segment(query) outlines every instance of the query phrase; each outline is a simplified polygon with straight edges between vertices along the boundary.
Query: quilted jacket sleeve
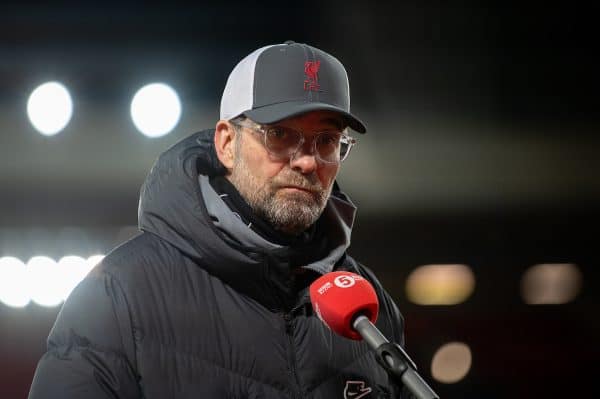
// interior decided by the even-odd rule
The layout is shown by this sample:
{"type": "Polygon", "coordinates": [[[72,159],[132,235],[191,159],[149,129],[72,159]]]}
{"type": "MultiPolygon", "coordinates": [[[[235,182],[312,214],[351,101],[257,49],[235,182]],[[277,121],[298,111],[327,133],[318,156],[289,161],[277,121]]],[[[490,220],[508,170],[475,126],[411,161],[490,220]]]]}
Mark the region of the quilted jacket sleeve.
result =
{"type": "Polygon", "coordinates": [[[29,399],[80,398],[100,399],[113,398],[136,398],[141,397],[135,370],[134,361],[135,357],[133,331],[125,297],[116,279],[97,267],[75,289],[64,304],[50,333],[47,344],[47,350],[38,364],[29,394],[29,399]]]}

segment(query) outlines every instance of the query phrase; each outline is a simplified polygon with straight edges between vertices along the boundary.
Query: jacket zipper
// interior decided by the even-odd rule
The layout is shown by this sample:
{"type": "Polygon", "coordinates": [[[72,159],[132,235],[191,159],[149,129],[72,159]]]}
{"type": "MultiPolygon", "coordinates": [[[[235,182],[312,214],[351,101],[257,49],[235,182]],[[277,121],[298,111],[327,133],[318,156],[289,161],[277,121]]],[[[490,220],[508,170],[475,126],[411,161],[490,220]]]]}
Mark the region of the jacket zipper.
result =
{"type": "Polygon", "coordinates": [[[288,353],[290,361],[290,371],[292,382],[294,386],[293,397],[300,399],[303,397],[299,379],[297,373],[296,360],[293,337],[293,332],[292,317],[291,313],[284,313],[283,315],[285,330],[289,343],[288,349],[288,353]]]}

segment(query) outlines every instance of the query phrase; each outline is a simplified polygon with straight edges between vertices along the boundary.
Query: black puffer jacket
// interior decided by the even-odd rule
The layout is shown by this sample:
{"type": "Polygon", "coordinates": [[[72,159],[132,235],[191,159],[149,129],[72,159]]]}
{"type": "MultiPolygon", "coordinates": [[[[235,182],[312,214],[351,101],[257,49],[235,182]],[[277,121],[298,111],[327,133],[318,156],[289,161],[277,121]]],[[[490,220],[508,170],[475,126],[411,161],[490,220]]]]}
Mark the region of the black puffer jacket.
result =
{"type": "Polygon", "coordinates": [[[52,398],[385,398],[401,397],[398,388],[392,384],[364,342],[352,341],[335,335],[312,313],[306,286],[320,274],[335,270],[350,270],[364,275],[374,284],[380,300],[379,329],[391,340],[402,343],[403,321],[394,303],[369,271],[345,254],[355,209],[344,194],[335,190],[318,225],[318,231],[312,242],[294,247],[279,246],[266,241],[245,226],[225,207],[203,176],[224,172],[214,154],[211,131],[204,131],[184,139],[163,154],[152,169],[142,189],[139,213],[141,234],[112,251],[80,284],[65,303],[48,338],[48,350],[39,363],[30,392],[31,399],[52,398]],[[291,269],[304,271],[292,274],[291,269]]]}

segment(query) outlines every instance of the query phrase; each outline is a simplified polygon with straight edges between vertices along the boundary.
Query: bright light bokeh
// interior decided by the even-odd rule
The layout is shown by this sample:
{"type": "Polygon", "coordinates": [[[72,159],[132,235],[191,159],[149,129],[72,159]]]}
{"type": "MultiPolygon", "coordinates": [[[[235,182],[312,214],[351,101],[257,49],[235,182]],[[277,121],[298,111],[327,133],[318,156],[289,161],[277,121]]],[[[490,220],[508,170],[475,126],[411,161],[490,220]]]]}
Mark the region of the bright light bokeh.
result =
{"type": "Polygon", "coordinates": [[[60,282],[62,293],[62,299],[66,300],[72,291],[87,274],[90,270],[89,263],[86,259],[78,256],[69,255],[62,258],[58,261],[58,273],[63,275],[64,280],[60,282]]]}
{"type": "Polygon", "coordinates": [[[73,109],[73,105],[71,97],[65,86],[58,82],[47,82],[37,87],[31,94],[27,103],[27,113],[30,121],[34,128],[44,135],[49,136],[55,135],[66,127],[72,117],[73,109]]]}
{"type": "Polygon", "coordinates": [[[472,360],[471,350],[466,344],[458,342],[452,342],[444,345],[438,349],[433,358],[431,368],[431,374],[437,381],[448,384],[455,383],[463,379],[467,374],[471,368],[472,360]]]}
{"type": "Polygon", "coordinates": [[[12,257],[2,257],[0,260],[0,301],[6,305],[12,307],[25,307],[30,301],[28,278],[25,264],[19,259],[12,257]]]}
{"type": "Polygon", "coordinates": [[[99,254],[95,255],[93,255],[88,258],[87,261],[88,273],[92,269],[104,259],[105,255],[99,254]]]}
{"type": "Polygon", "coordinates": [[[42,306],[49,307],[58,306],[63,300],[64,295],[65,277],[61,269],[53,259],[45,256],[33,256],[27,263],[27,269],[29,284],[31,288],[30,292],[32,301],[42,306]]]}
{"type": "Polygon", "coordinates": [[[176,91],[169,86],[163,83],[152,83],[141,88],[135,95],[132,100],[130,109],[132,119],[137,129],[143,134],[149,137],[160,137],[172,131],[179,121],[181,114],[181,104],[176,91]]]}
{"type": "Polygon", "coordinates": [[[469,267],[465,265],[449,265],[427,265],[416,268],[408,277],[406,283],[406,295],[411,302],[421,305],[454,305],[464,302],[473,292],[475,288],[475,278],[473,273],[469,267]]]}
{"type": "Polygon", "coordinates": [[[0,258],[0,302],[12,307],[24,307],[32,301],[41,306],[50,307],[58,306],[69,296],[72,291],[99,262],[105,257],[101,253],[85,258],[73,255],[64,256],[57,262],[47,256],[34,256],[26,264],[18,258],[5,256],[0,258]]]}
{"type": "Polygon", "coordinates": [[[546,304],[551,304],[555,305],[568,303],[575,299],[581,290],[583,277],[578,267],[574,264],[539,264],[531,267],[524,274],[521,280],[521,294],[525,303],[533,305],[546,304]]]}

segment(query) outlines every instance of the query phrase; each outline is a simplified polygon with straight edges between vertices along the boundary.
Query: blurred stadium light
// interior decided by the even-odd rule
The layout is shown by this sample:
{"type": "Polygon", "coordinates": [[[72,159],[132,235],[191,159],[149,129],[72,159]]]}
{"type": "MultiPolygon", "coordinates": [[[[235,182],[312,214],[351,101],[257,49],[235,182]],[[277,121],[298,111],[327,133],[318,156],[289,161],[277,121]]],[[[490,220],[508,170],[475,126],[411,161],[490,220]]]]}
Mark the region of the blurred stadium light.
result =
{"type": "Polygon", "coordinates": [[[9,257],[8,256],[0,258],[0,301],[6,305],[12,307],[24,307],[29,303],[30,299],[27,283],[28,280],[25,265],[22,261],[14,257],[9,257]]]}
{"type": "Polygon", "coordinates": [[[548,304],[564,304],[570,302],[575,299],[581,290],[583,277],[578,267],[574,264],[537,264],[528,269],[524,274],[521,280],[521,294],[524,302],[531,305],[548,304]]]}
{"type": "Polygon", "coordinates": [[[63,301],[62,286],[65,277],[54,259],[44,256],[33,256],[27,263],[27,272],[29,276],[28,284],[32,301],[42,306],[49,307],[57,306],[63,301]]]}
{"type": "Polygon", "coordinates": [[[65,128],[71,118],[73,110],[73,105],[71,97],[66,87],[62,84],[58,82],[47,82],[37,87],[31,94],[28,100],[27,107],[27,114],[30,121],[34,128],[44,135],[49,136],[55,135],[65,128]]]}
{"type": "Polygon", "coordinates": [[[47,256],[34,256],[26,264],[18,258],[8,256],[0,258],[0,302],[11,307],[21,308],[27,306],[31,301],[43,307],[54,307],[60,305],[83,278],[88,274],[91,269],[103,259],[104,255],[93,255],[86,259],[80,256],[68,255],[61,258],[58,262],[47,256]]]}
{"type": "Polygon", "coordinates": [[[408,277],[406,283],[406,295],[411,302],[421,305],[455,305],[465,301],[473,292],[475,288],[475,278],[473,273],[469,267],[465,265],[448,265],[427,265],[416,268],[408,277]]]}
{"type": "Polygon", "coordinates": [[[432,375],[437,381],[448,384],[455,383],[463,379],[471,369],[472,359],[471,351],[468,345],[458,342],[451,342],[444,345],[437,350],[433,358],[431,366],[431,371],[432,375]]]}
{"type": "Polygon", "coordinates": [[[175,90],[168,85],[161,83],[153,83],[145,86],[138,90],[131,103],[131,117],[137,129],[143,134],[148,137],[160,137],[172,131],[179,121],[181,114],[181,104],[178,96],[175,90]]]}

